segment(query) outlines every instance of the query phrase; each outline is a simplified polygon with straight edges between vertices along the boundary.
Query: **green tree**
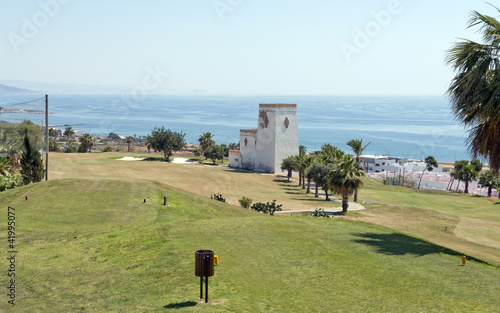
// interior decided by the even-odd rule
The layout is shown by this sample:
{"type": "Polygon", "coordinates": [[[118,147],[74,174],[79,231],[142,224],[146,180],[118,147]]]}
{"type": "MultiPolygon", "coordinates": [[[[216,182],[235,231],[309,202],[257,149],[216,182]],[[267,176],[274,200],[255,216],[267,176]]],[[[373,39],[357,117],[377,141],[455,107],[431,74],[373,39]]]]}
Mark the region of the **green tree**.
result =
{"type": "Polygon", "coordinates": [[[111,131],[107,137],[108,139],[113,140],[121,140],[121,137],[117,134],[113,132],[112,133],[111,131]]]}
{"type": "Polygon", "coordinates": [[[85,134],[83,134],[79,139],[80,142],[82,147],[81,150],[82,152],[86,152],[90,153],[91,151],[91,149],[94,144],[94,140],[93,136],[87,133],[85,134]]]}
{"type": "Polygon", "coordinates": [[[168,163],[174,151],[178,151],[182,150],[185,146],[185,133],[181,132],[176,132],[169,129],[165,130],[163,126],[161,128],[157,127],[153,129],[148,137],[147,141],[151,143],[151,148],[158,152],[162,152],[168,163]]]}
{"type": "Polygon", "coordinates": [[[211,159],[212,160],[214,165],[215,165],[217,160],[221,160],[221,163],[224,159],[224,152],[225,152],[224,148],[218,145],[214,145],[214,144],[210,146],[205,150],[204,155],[207,159],[211,159]]]}
{"type": "Polygon", "coordinates": [[[484,43],[480,43],[464,39],[454,44],[447,52],[446,61],[456,72],[447,92],[452,104],[452,110],[457,120],[461,121],[464,126],[469,128],[468,143],[469,150],[476,156],[480,155],[488,159],[492,170],[498,172],[500,168],[500,114],[497,114],[500,110],[500,66],[499,54],[500,48],[500,22],[493,17],[473,11],[470,18],[468,28],[479,27],[484,43]]]}
{"type": "Polygon", "coordinates": [[[232,142],[231,141],[228,145],[229,150],[238,150],[240,145],[239,146],[239,141],[238,143],[232,142]]]}
{"type": "Polygon", "coordinates": [[[209,132],[204,132],[206,133],[202,133],[199,138],[198,141],[203,152],[205,152],[206,149],[212,145],[215,144],[215,141],[211,139],[214,135],[209,132]]]}
{"type": "Polygon", "coordinates": [[[131,136],[127,136],[126,139],[127,144],[128,148],[127,152],[130,152],[130,146],[133,140],[133,137],[131,136]]]}
{"type": "Polygon", "coordinates": [[[73,141],[73,136],[75,133],[75,132],[70,125],[66,124],[65,125],[65,131],[63,132],[63,136],[65,136],[67,140],[68,145],[72,143],[73,141]]]}
{"type": "Polygon", "coordinates": [[[452,179],[449,190],[451,190],[454,180],[457,179],[458,181],[456,190],[458,191],[459,186],[460,184],[460,180],[459,173],[463,167],[470,163],[466,160],[458,160],[460,161],[455,161],[454,166],[454,171],[450,173],[450,175],[452,179]]]}
{"type": "Polygon", "coordinates": [[[53,128],[49,128],[49,137],[51,137],[55,139],[57,138],[59,133],[58,134],[58,130],[53,128]]]}
{"type": "Polygon", "coordinates": [[[292,175],[292,173],[294,169],[293,163],[294,161],[294,156],[289,156],[282,160],[281,167],[280,167],[282,171],[287,171],[287,181],[289,182],[292,175]]]}
{"type": "Polygon", "coordinates": [[[329,187],[340,195],[342,196],[342,210],[344,213],[347,212],[349,206],[348,203],[348,196],[353,194],[355,190],[359,189],[363,184],[362,179],[365,175],[364,171],[354,159],[349,155],[345,155],[341,161],[328,175],[329,187]]]}
{"type": "MultiPolygon", "coordinates": [[[[358,164],[362,164],[359,162],[361,161],[360,157],[363,153],[363,152],[368,146],[371,142],[371,141],[363,147],[362,139],[353,139],[349,141],[348,140],[347,145],[351,147],[355,155],[355,160],[358,164]]],[[[356,189],[354,193],[354,197],[353,201],[357,203],[358,194],[358,190],[356,189]]],[[[365,171],[367,171],[367,168],[365,168],[365,171]]]]}
{"type": "Polygon", "coordinates": [[[7,173],[11,173],[13,169],[12,166],[12,160],[7,158],[8,157],[0,157],[0,176],[4,176],[7,173]]]}
{"type": "Polygon", "coordinates": [[[319,188],[322,188],[323,191],[325,191],[326,201],[329,201],[329,197],[328,192],[329,188],[328,175],[335,167],[332,163],[326,164],[319,162],[315,162],[306,170],[306,176],[309,176],[311,180],[315,183],[315,197],[318,198],[319,196],[319,188]]]}
{"type": "Polygon", "coordinates": [[[492,170],[488,170],[480,175],[478,182],[482,187],[487,187],[488,189],[487,193],[487,197],[491,197],[493,187],[494,188],[498,188],[499,186],[499,181],[498,177],[492,170]]]}
{"type": "Polygon", "coordinates": [[[468,164],[463,167],[458,173],[458,178],[459,176],[460,180],[465,182],[465,186],[464,193],[468,193],[468,191],[469,183],[476,179],[478,175],[478,173],[475,166],[471,164],[468,164]]]}
{"type": "Polygon", "coordinates": [[[305,189],[305,186],[304,173],[307,166],[306,156],[304,155],[295,155],[293,161],[293,167],[295,171],[299,173],[299,186],[302,186],[303,189],[305,189]]]}
{"type": "Polygon", "coordinates": [[[484,164],[477,159],[474,159],[470,161],[470,164],[474,166],[475,171],[479,173],[481,172],[484,164]]]}
{"type": "Polygon", "coordinates": [[[44,171],[43,164],[40,153],[34,149],[34,148],[31,144],[27,129],[24,138],[24,150],[22,154],[20,162],[21,164],[21,174],[23,179],[23,183],[26,185],[32,182],[39,182],[42,180],[44,171]]]}
{"type": "Polygon", "coordinates": [[[425,166],[420,177],[417,189],[421,188],[420,187],[421,181],[426,170],[430,172],[434,170],[433,169],[438,167],[438,163],[437,162],[434,158],[433,156],[429,156],[425,158],[424,163],[425,161],[425,166]]]}

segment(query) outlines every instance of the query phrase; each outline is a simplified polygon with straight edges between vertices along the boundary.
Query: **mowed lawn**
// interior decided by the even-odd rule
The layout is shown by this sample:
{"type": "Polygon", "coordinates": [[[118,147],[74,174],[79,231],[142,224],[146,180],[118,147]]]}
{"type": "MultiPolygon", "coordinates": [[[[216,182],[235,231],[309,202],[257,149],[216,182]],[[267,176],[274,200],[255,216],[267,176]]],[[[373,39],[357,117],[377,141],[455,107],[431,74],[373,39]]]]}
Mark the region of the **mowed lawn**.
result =
{"type": "MultiPolygon", "coordinates": [[[[262,312],[496,312],[500,306],[498,294],[500,271],[481,262],[469,261],[466,266],[461,266],[461,256],[455,252],[377,225],[343,219],[329,219],[294,216],[270,216],[212,200],[153,181],[138,179],[94,177],[51,180],[0,193],[0,202],[6,208],[8,204],[16,209],[17,234],[16,309],[8,308],[6,295],[0,303],[0,311],[33,312],[167,312],[171,311],[204,312],[242,311],[262,312]],[[213,249],[221,260],[210,282],[208,305],[199,300],[199,279],[194,276],[194,252],[199,249],[213,249]],[[169,195],[169,206],[163,206],[163,195],[169,195]]],[[[4,222],[0,231],[7,232],[4,222]]]]}
{"type": "MultiPolygon", "coordinates": [[[[495,265],[500,265],[500,200],[443,192],[415,190],[394,186],[384,186],[381,182],[371,179],[365,179],[365,186],[359,191],[359,203],[368,202],[367,211],[360,211],[352,218],[382,225],[453,249],[465,254],[479,258],[495,265]]],[[[90,179],[118,179],[128,181],[143,179],[169,185],[208,198],[215,193],[221,193],[231,205],[239,205],[238,200],[245,196],[261,202],[276,200],[283,205],[283,210],[313,210],[317,208],[338,208],[340,204],[333,202],[325,202],[323,192],[319,198],[314,198],[313,194],[306,194],[302,188],[297,186],[297,181],[287,182],[285,177],[239,171],[226,167],[192,164],[168,164],[161,161],[122,161],[116,160],[124,156],[131,156],[141,158],[162,159],[160,154],[134,153],[58,154],[51,154],[50,179],[58,179],[71,177],[90,179]]]]}
{"type": "Polygon", "coordinates": [[[50,155],[52,162],[50,162],[50,179],[72,178],[133,180],[142,179],[153,181],[165,184],[209,198],[214,194],[221,193],[230,204],[239,205],[238,200],[245,196],[250,198],[257,202],[266,202],[274,200],[283,205],[283,210],[295,210],[314,209],[320,207],[328,208],[339,207],[337,203],[324,201],[325,197],[314,198],[314,189],[309,195],[299,186],[297,181],[287,182],[286,177],[277,177],[273,175],[254,173],[232,169],[226,166],[222,167],[207,165],[200,165],[196,163],[188,164],[170,164],[163,162],[162,154],[132,153],[114,153],[74,154],[54,153],[50,155]],[[117,160],[125,156],[156,159],[153,161],[123,161],[117,160]]]}

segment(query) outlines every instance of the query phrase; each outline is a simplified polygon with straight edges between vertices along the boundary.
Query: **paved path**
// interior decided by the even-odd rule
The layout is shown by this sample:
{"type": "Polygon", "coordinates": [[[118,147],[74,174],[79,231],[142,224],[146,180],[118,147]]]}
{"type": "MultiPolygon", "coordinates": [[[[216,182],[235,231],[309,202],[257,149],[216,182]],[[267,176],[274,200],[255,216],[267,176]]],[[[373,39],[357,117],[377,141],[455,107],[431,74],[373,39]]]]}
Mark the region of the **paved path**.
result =
{"type": "MultiPolygon", "coordinates": [[[[349,204],[348,211],[355,211],[362,210],[366,209],[362,204],[350,201],[349,204]]],[[[280,211],[274,213],[276,214],[296,213],[298,212],[315,212],[315,209],[308,209],[306,210],[292,210],[280,211]]],[[[342,207],[338,207],[334,208],[329,208],[325,209],[325,212],[329,213],[340,212],[342,211],[342,207]]],[[[330,201],[337,202],[341,205],[341,200],[334,197],[335,196],[330,196],[330,201]]]]}

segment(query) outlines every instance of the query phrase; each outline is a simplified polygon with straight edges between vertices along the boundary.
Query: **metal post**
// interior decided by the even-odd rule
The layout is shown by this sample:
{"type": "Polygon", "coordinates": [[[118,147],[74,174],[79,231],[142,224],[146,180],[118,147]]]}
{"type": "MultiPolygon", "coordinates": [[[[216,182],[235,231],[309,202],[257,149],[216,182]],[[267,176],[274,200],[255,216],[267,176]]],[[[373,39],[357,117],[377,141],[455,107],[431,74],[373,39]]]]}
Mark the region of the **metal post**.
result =
{"type": "Polygon", "coordinates": [[[45,151],[46,149],[46,158],[45,162],[46,172],[45,179],[47,182],[48,178],[48,170],[49,150],[49,135],[48,116],[48,96],[46,93],[45,98],[45,112],[46,138],[45,151]]]}
{"type": "Polygon", "coordinates": [[[164,196],[164,205],[167,205],[168,203],[168,197],[166,196],[164,196]]]}
{"type": "Polygon", "coordinates": [[[206,267],[205,270],[206,270],[205,273],[206,284],[205,289],[205,303],[208,303],[208,281],[210,257],[211,256],[207,254],[205,258],[206,267]]]}
{"type": "Polygon", "coordinates": [[[203,299],[203,277],[200,276],[200,299],[203,299]]]}

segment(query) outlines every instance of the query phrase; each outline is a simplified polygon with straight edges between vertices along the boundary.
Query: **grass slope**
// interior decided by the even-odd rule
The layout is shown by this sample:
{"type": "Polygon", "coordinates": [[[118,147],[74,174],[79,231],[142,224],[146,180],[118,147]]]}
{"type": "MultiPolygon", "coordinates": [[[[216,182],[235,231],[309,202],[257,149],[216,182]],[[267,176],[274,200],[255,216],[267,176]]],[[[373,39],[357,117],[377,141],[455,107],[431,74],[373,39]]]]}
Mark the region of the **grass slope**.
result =
{"type": "MultiPolygon", "coordinates": [[[[495,312],[500,305],[497,289],[500,281],[500,271],[484,264],[471,261],[465,266],[460,266],[460,254],[382,227],[348,220],[305,217],[272,217],[211,200],[155,182],[141,180],[99,179],[66,179],[39,183],[0,193],[0,203],[15,207],[18,239],[17,282],[17,312],[164,312],[172,309],[191,312],[212,311],[322,311],[465,312],[495,312]],[[210,282],[210,304],[199,303],[199,280],[194,275],[194,252],[199,249],[213,249],[222,260],[210,282]],[[164,195],[168,195],[170,207],[162,206],[164,195]]],[[[0,312],[9,310],[5,300],[0,302],[0,312]]],[[[7,232],[2,222],[1,232],[7,232]]]]}

